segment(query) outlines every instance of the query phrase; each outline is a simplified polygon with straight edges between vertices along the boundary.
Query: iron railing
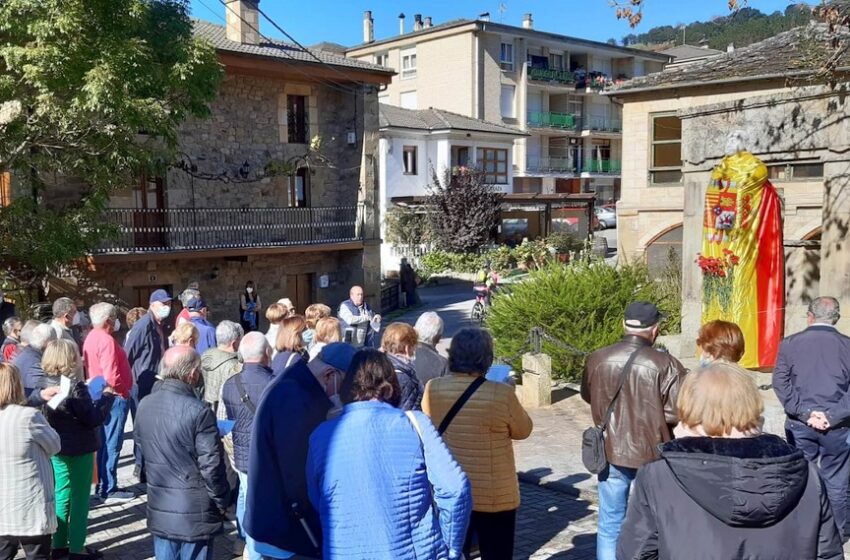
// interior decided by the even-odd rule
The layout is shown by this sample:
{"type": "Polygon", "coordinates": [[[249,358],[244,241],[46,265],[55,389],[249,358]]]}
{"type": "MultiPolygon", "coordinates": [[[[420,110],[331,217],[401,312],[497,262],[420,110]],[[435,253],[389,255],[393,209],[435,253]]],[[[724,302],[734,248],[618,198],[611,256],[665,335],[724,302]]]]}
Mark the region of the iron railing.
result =
{"type": "Polygon", "coordinates": [[[590,116],[583,119],[583,129],[586,130],[608,132],[614,132],[618,133],[622,132],[622,121],[618,119],[607,118],[603,117],[590,116]]]}
{"type": "Polygon", "coordinates": [[[96,250],[94,254],[147,253],[200,250],[311,245],[357,241],[362,239],[363,205],[303,208],[244,208],[146,209],[112,208],[106,210],[104,220],[117,231],[96,250]]]}
{"type": "Polygon", "coordinates": [[[586,163],[582,170],[583,172],[605,174],[616,174],[621,172],[621,165],[620,161],[614,160],[592,160],[586,163]]]}
{"type": "Polygon", "coordinates": [[[578,173],[579,167],[575,159],[568,157],[546,157],[528,156],[527,161],[526,170],[531,172],[550,173],[578,173]]]}
{"type": "Polygon", "coordinates": [[[556,112],[550,112],[530,111],[528,114],[528,126],[533,127],[551,128],[569,130],[575,130],[580,128],[580,118],[573,114],[556,112]]]}
{"type": "Polygon", "coordinates": [[[568,85],[574,84],[576,80],[575,74],[569,71],[556,69],[528,67],[528,79],[532,81],[538,81],[545,82],[568,85]]]}

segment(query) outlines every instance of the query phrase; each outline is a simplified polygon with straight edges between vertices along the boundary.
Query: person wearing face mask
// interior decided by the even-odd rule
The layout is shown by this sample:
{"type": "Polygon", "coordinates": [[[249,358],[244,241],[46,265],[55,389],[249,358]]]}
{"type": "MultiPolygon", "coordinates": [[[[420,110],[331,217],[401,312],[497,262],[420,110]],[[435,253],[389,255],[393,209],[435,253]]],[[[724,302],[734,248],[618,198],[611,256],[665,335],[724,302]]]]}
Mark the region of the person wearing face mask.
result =
{"type": "Polygon", "coordinates": [[[105,423],[101,428],[102,446],[97,453],[98,476],[97,493],[107,505],[125,502],[133,499],[136,495],[118,487],[117,469],[122,446],[124,429],[129,411],[130,392],[133,384],[131,368],[124,349],[119,345],[113,335],[117,327],[117,308],[110,303],[100,302],[89,308],[93,329],[86,338],[83,347],[83,359],[88,379],[103,377],[107,385],[111,387],[115,397],[105,423]]]}
{"type": "Polygon", "coordinates": [[[244,292],[240,296],[240,306],[239,311],[240,323],[246,333],[259,329],[259,313],[261,310],[261,301],[259,296],[256,292],[253,280],[246,283],[244,292]]]}
{"type": "MultiPolygon", "coordinates": [[[[232,431],[233,451],[233,463],[239,477],[239,489],[236,514],[240,527],[241,536],[245,538],[243,527],[245,504],[248,486],[248,461],[250,454],[251,438],[257,406],[266,387],[274,379],[271,367],[271,348],[263,334],[255,331],[245,335],[240,343],[239,352],[243,363],[242,370],[227,380],[222,387],[220,401],[224,406],[226,419],[235,421],[232,431]]],[[[254,550],[253,541],[246,540],[247,556],[249,560],[261,560],[261,556],[254,550]]]]}
{"type": "Polygon", "coordinates": [[[588,357],[581,383],[581,397],[590,404],[594,426],[604,427],[604,443],[607,466],[598,474],[599,488],[599,513],[597,539],[597,556],[599,560],[615,560],[617,541],[627,508],[630,488],[640,466],[659,458],[658,446],[672,439],[672,427],[677,424],[676,401],[680,385],[685,378],[686,370],[680,362],[669,354],[653,348],[663,317],[655,305],[647,302],[634,302],[626,308],[624,319],[625,335],[619,342],[596,351],[588,357]]]}
{"type": "Polygon", "coordinates": [[[310,434],[335,411],[339,411],[341,403],[337,397],[343,373],[350,365],[356,351],[350,344],[334,343],[324,347],[318,358],[309,365],[299,360],[269,384],[255,414],[248,466],[248,487],[244,523],[245,530],[254,543],[254,550],[265,558],[289,558],[294,554],[301,558],[319,558],[321,554],[321,527],[318,515],[309,500],[306,477],[307,454],[310,434]]]}
{"type": "MultiPolygon", "coordinates": [[[[130,411],[135,425],[138,416],[137,412],[140,401],[150,394],[156,379],[162,357],[168,347],[168,339],[164,325],[171,312],[172,297],[164,290],[158,289],[150,295],[148,312],[136,322],[128,335],[124,348],[132,370],[133,384],[131,394],[130,411]]],[[[143,483],[146,479],[144,472],[144,463],[141,447],[136,439],[134,447],[134,456],[135,460],[134,475],[143,483]]]]}

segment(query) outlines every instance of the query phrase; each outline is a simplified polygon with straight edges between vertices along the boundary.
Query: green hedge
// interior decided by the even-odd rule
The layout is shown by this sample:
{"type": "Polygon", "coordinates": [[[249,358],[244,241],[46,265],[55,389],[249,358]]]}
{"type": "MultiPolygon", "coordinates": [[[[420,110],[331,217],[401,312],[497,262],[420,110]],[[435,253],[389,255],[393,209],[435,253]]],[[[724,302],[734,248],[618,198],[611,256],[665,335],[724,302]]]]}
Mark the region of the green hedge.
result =
{"type": "MultiPolygon", "coordinates": [[[[679,307],[680,302],[664,299],[659,284],[649,278],[646,268],[642,266],[624,266],[616,268],[599,261],[579,260],[567,266],[551,264],[531,273],[527,279],[502,288],[493,298],[493,305],[487,316],[486,325],[494,335],[497,357],[511,358],[523,348],[530,329],[538,325],[556,339],[588,352],[616,342],[623,334],[622,320],[626,306],[633,301],[644,300],[654,302],[664,311],[679,307]]],[[[543,351],[553,357],[553,376],[570,381],[579,381],[586,357],[569,352],[550,342],[544,342],[543,351]]]]}

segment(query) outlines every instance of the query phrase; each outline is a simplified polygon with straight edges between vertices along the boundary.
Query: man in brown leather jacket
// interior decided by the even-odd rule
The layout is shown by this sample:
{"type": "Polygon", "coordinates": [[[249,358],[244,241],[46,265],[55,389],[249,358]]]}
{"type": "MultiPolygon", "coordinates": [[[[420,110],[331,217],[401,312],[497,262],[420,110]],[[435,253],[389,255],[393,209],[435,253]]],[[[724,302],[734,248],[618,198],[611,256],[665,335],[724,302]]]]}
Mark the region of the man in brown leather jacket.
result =
{"type": "Polygon", "coordinates": [[[609,466],[598,475],[599,515],[597,538],[597,560],[614,560],[620,528],[625,517],[630,486],[640,466],[659,457],[657,445],[672,439],[672,426],[676,424],[676,397],[686,369],[676,358],[652,347],[659,330],[659,324],[663,317],[655,305],[645,302],[634,302],[627,307],[624,321],[625,335],[619,342],[596,351],[588,357],[581,385],[581,397],[590,404],[594,424],[600,426],[605,420],[605,414],[616,393],[623,370],[631,355],[635,355],[609,419],[605,433],[605,448],[609,466]]]}

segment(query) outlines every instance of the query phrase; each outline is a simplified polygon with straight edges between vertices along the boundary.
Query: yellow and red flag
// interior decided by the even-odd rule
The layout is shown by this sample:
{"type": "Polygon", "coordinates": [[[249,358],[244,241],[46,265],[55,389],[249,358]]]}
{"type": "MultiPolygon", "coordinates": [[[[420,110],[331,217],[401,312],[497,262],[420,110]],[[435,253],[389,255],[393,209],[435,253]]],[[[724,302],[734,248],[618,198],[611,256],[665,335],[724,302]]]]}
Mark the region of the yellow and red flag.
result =
{"type": "Polygon", "coordinates": [[[702,323],[720,319],[737,323],[744,334],[746,346],[740,365],[750,368],[769,367],[774,365],[784,325],[784,263],[781,204],[776,190],[769,181],[766,165],[748,152],[744,151],[724,158],[713,171],[705,202],[702,249],[696,261],[703,274],[702,305],[702,323]]]}

